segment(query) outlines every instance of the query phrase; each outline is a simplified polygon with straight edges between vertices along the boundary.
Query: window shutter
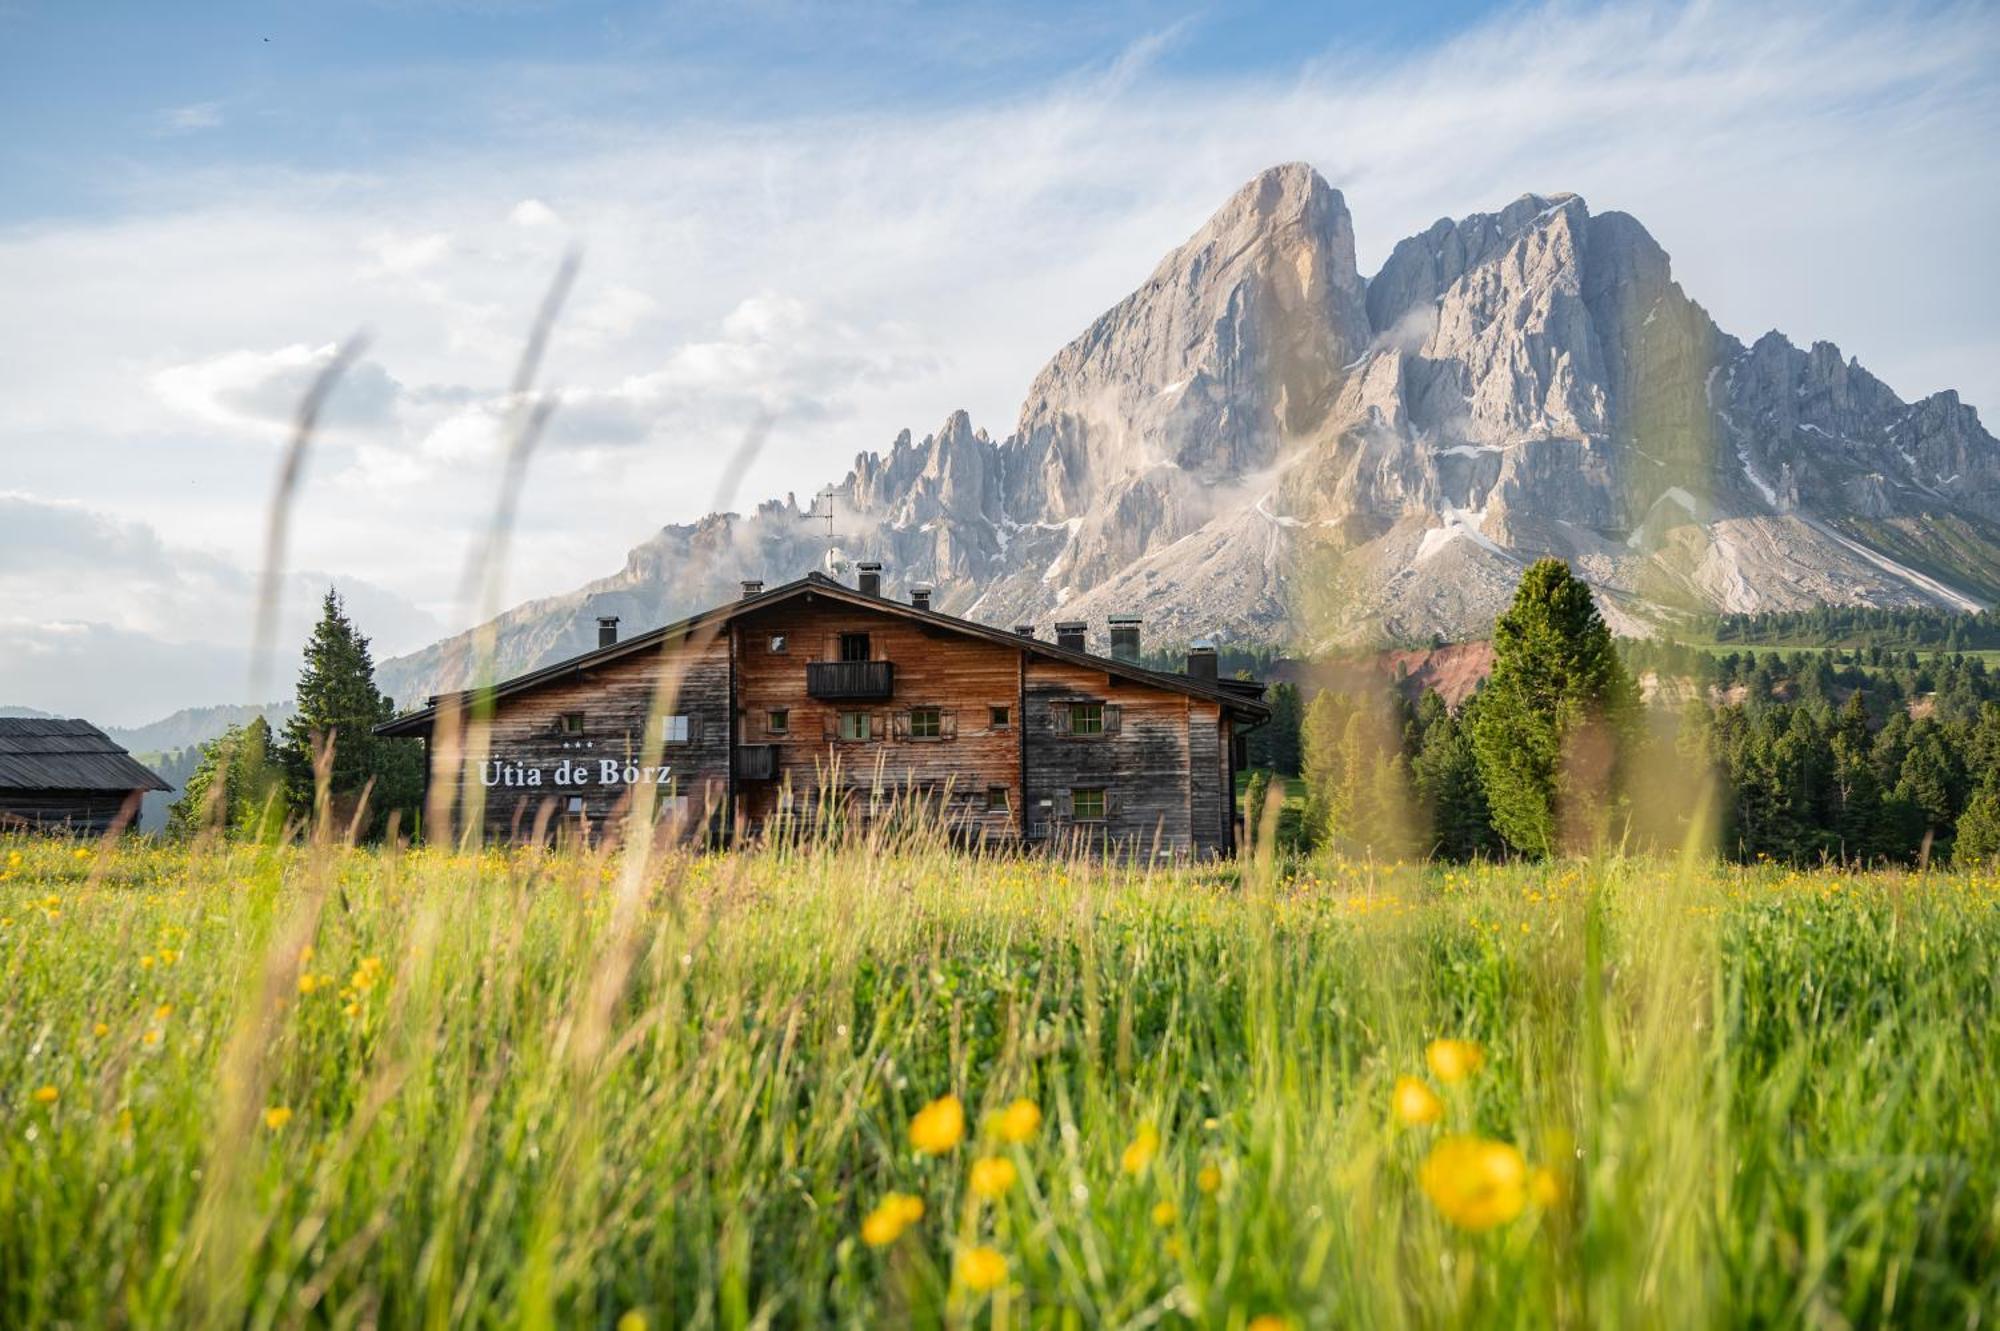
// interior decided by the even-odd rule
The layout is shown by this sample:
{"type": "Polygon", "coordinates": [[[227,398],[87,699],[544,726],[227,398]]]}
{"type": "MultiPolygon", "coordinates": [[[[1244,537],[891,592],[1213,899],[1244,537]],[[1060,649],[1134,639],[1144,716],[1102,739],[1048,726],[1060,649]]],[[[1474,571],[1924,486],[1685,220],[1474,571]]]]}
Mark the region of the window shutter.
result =
{"type": "Polygon", "coordinates": [[[1054,732],[1058,734],[1068,734],[1070,730],[1070,704],[1065,701],[1059,701],[1050,704],[1051,721],[1054,732]]]}
{"type": "Polygon", "coordinates": [[[940,711],[939,720],[939,739],[948,740],[955,739],[957,734],[956,717],[955,711],[948,709],[940,711]]]}
{"type": "Polygon", "coordinates": [[[1069,820],[1072,816],[1072,803],[1069,790],[1065,789],[1059,792],[1056,801],[1056,810],[1058,817],[1069,820]]]}
{"type": "Polygon", "coordinates": [[[820,661],[833,662],[840,660],[840,641],[838,635],[831,634],[826,636],[820,661]]]}
{"type": "Polygon", "coordinates": [[[1117,817],[1123,811],[1123,797],[1120,791],[1113,789],[1106,792],[1104,799],[1106,818],[1117,817]]]}
{"type": "Polygon", "coordinates": [[[1106,703],[1102,707],[1102,726],[1104,734],[1116,734],[1120,732],[1121,726],[1122,707],[1117,704],[1106,703]]]}
{"type": "Polygon", "coordinates": [[[884,736],[884,715],[879,712],[873,712],[869,716],[871,738],[879,740],[884,736]]]}
{"type": "Polygon", "coordinates": [[[832,741],[838,738],[838,714],[831,710],[822,711],[823,735],[826,740],[832,741]]]}

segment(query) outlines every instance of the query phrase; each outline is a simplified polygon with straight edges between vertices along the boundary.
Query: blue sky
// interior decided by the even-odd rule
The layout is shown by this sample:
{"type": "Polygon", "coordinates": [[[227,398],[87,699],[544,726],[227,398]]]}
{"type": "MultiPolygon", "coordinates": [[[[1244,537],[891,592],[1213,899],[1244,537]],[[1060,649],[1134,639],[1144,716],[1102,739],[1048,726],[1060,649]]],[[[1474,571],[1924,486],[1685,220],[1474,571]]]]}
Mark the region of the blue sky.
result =
{"type": "Polygon", "coordinates": [[[114,208],[135,176],[229,168],[371,172],[387,155],[435,153],[456,142],[533,151],[606,124],[773,120],[1018,99],[1093,67],[1109,67],[1147,39],[1162,39],[1150,72],[1158,80],[1290,79],[1326,49],[1382,55],[1437,41],[1493,5],[1107,3],[987,5],[757,1],[740,4],[395,2],[164,3],[68,1],[0,6],[0,119],[13,128],[0,145],[0,173],[14,183],[0,199],[0,219],[34,218],[114,208]]]}
{"type": "Polygon", "coordinates": [[[630,546],[714,503],[723,459],[755,417],[773,420],[769,442],[731,502],[813,491],[907,427],[921,436],[961,407],[996,437],[1008,433],[1033,374],[1257,171],[1308,160],[1347,198],[1364,274],[1429,222],[1565,189],[1638,218],[1673,256],[1675,275],[1729,332],[1833,340],[1909,399],[1954,386],[1991,418],[2000,408],[2000,248],[2000,25],[1990,4],[1884,6],[1851,0],[1471,6],[708,4],[0,3],[0,568],[0,700],[122,723],[240,694],[246,599],[288,406],[339,338],[368,329],[369,354],[339,391],[294,518],[294,568],[346,587],[385,654],[417,646],[464,618],[453,591],[495,485],[497,422],[524,325],[563,252],[580,248],[584,266],[547,367],[564,400],[525,499],[508,597],[552,594],[619,568],[630,546]]]}

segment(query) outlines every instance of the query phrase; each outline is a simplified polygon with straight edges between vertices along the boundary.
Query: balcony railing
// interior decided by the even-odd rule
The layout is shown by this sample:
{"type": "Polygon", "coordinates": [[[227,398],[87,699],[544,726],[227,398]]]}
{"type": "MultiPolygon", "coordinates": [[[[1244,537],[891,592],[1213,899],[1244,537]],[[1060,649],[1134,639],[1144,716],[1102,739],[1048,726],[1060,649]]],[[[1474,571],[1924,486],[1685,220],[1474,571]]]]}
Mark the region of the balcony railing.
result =
{"type": "Polygon", "coordinates": [[[772,744],[739,745],[736,751],[735,774],[737,779],[747,781],[762,781],[775,779],[777,772],[777,745],[772,744]]]}
{"type": "Polygon", "coordinates": [[[807,664],[807,692],[810,697],[820,700],[877,700],[890,698],[893,691],[893,662],[882,660],[867,661],[813,662],[807,664]]]}

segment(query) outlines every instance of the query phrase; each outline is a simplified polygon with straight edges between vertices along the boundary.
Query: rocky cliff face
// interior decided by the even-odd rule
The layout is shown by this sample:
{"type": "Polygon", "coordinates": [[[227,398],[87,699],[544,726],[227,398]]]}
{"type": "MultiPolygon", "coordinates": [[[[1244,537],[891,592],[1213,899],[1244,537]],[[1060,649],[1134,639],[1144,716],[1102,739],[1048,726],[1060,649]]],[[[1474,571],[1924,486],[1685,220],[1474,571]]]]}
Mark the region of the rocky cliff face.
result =
{"type": "MultiPolygon", "coordinates": [[[[1721,331],[1672,278],[1668,255],[1633,217],[1592,213],[1577,195],[1524,196],[1498,211],[1443,221],[1398,244],[1372,280],[1358,275],[1346,201],[1309,167],[1294,163],[1262,173],[1036,376],[1012,434],[995,442],[960,411],[919,441],[905,431],[834,485],[836,543],[791,499],[662,529],[608,579],[503,615],[497,636],[503,674],[584,650],[600,613],[646,628],[735,595],[740,577],[785,581],[832,560],[881,559],[892,591],[931,582],[940,608],[1000,624],[1143,613],[1155,641],[1207,635],[1309,647],[1349,639],[1419,640],[1483,635],[1527,561],[1553,553],[1580,569],[1618,630],[1641,634],[1692,610],[1794,608],[1822,601],[1973,606],[2000,595],[2000,445],[1950,391],[1910,404],[1826,342],[1802,351],[1774,332],[1747,346],[1721,331]]],[[[452,643],[383,665],[384,684],[403,702],[454,683],[452,643]]]]}

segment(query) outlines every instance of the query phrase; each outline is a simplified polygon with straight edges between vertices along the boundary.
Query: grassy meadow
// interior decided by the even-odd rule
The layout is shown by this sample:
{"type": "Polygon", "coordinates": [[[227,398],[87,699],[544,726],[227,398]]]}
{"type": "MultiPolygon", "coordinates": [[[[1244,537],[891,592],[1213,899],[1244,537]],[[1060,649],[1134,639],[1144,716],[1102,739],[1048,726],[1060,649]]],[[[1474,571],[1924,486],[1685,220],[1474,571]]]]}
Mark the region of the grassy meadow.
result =
{"type": "Polygon", "coordinates": [[[2000,1314],[2000,882],[1990,875],[1846,875],[1625,860],[1446,869],[1324,863],[1143,871],[1081,860],[975,859],[927,847],[767,850],[630,865],[614,854],[0,841],[0,1326],[445,1327],[1043,1326],[1388,1327],[1990,1326],[2000,1314]]]}

